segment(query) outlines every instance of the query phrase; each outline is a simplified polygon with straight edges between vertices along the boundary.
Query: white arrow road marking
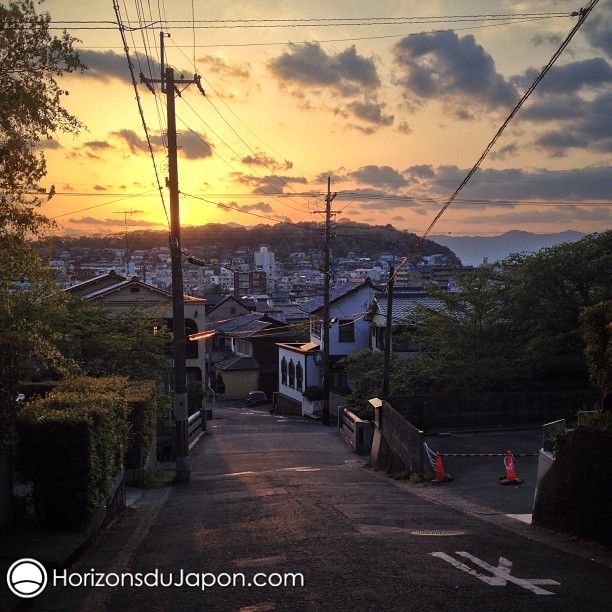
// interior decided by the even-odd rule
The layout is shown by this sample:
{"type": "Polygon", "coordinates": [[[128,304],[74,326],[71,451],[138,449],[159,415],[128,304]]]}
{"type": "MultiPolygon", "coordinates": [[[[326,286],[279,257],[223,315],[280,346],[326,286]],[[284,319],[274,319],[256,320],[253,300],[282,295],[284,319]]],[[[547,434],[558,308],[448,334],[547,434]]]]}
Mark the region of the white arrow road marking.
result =
{"type": "Polygon", "coordinates": [[[494,586],[506,586],[509,581],[533,592],[538,595],[554,595],[554,593],[541,588],[535,585],[561,585],[557,581],[549,579],[522,579],[511,575],[512,561],[500,556],[497,567],[493,566],[470,554],[464,551],[457,551],[456,554],[469,560],[476,565],[490,572],[494,576],[489,576],[482,574],[466,565],[460,561],[442,552],[429,553],[432,555],[446,561],[455,567],[479,579],[487,584],[494,586]]]}

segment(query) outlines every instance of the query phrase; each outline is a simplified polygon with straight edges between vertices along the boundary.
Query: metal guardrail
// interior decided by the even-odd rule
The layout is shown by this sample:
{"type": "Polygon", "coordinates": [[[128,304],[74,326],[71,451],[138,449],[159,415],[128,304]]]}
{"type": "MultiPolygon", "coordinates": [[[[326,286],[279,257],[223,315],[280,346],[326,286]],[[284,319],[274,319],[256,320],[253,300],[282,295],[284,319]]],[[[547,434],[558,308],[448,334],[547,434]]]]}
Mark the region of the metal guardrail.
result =
{"type": "Polygon", "coordinates": [[[195,445],[205,430],[204,427],[204,421],[202,411],[197,411],[188,418],[188,435],[189,449],[191,450],[195,445]]]}

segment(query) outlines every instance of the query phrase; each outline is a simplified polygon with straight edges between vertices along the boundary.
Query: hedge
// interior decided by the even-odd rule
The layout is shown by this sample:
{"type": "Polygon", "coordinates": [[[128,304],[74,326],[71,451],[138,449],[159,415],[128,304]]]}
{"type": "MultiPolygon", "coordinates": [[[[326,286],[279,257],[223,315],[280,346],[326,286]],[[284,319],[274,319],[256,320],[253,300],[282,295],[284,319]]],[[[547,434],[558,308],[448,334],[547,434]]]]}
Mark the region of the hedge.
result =
{"type": "Polygon", "coordinates": [[[17,427],[19,438],[18,467],[22,476],[34,483],[34,499],[38,519],[49,526],[66,527],[77,527],[85,523],[92,513],[104,503],[111,484],[123,467],[130,439],[134,445],[149,443],[155,427],[154,387],[148,382],[130,382],[121,376],[99,379],[81,377],[59,383],[56,389],[46,397],[27,404],[19,413],[17,427]],[[150,398],[152,403],[147,411],[146,404],[150,398]],[[130,399],[134,408],[130,411],[130,399]]]}

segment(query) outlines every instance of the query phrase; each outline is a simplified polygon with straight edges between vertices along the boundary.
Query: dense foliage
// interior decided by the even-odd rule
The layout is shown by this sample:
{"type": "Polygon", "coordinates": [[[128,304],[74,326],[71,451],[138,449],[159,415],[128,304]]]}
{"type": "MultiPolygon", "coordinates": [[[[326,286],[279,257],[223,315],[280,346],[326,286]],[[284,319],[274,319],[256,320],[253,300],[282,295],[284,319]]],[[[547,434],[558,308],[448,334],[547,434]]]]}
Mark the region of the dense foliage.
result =
{"type": "MultiPolygon", "coordinates": [[[[502,266],[475,270],[458,280],[459,292],[453,293],[431,288],[440,306],[418,306],[416,320],[397,327],[393,333],[409,333],[419,348],[419,353],[409,358],[393,358],[390,379],[390,394],[559,389],[588,387],[588,371],[594,384],[602,390],[608,406],[611,387],[610,308],[612,297],[612,230],[601,234],[589,236],[576,243],[558,245],[532,255],[510,257],[502,266]]],[[[364,350],[345,359],[349,373],[355,382],[353,398],[358,404],[382,390],[382,356],[364,350]]]]}
{"type": "Polygon", "coordinates": [[[17,457],[20,473],[34,484],[34,499],[38,519],[48,525],[72,527],[80,524],[104,503],[113,479],[122,469],[129,438],[129,404],[126,398],[127,380],[118,377],[109,379],[79,379],[61,384],[57,389],[46,397],[28,404],[19,412],[17,429],[20,439],[17,457]]]}

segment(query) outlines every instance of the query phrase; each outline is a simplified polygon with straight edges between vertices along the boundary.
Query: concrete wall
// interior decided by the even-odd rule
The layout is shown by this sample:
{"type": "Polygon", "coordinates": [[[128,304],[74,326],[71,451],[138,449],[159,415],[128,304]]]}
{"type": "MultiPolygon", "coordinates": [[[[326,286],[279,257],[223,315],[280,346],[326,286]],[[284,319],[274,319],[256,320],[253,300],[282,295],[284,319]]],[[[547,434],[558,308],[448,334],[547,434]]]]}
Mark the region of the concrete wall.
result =
{"type": "Polygon", "coordinates": [[[580,427],[568,435],[566,443],[559,451],[554,462],[543,476],[539,479],[534,505],[533,524],[591,540],[596,540],[608,546],[612,545],[612,433],[597,430],[586,427],[580,427]]]}
{"type": "Polygon", "coordinates": [[[381,406],[375,408],[374,434],[372,444],[370,463],[374,469],[383,469],[392,473],[398,472],[415,473],[423,476],[426,469],[424,461],[423,433],[396,410],[388,402],[383,401],[381,406]]]}
{"type": "Polygon", "coordinates": [[[392,397],[386,398],[393,408],[415,425],[424,431],[451,428],[540,424],[562,418],[574,421],[579,410],[590,410],[596,402],[600,400],[600,392],[588,390],[585,391],[537,392],[517,392],[466,394],[438,394],[392,397]]]}

